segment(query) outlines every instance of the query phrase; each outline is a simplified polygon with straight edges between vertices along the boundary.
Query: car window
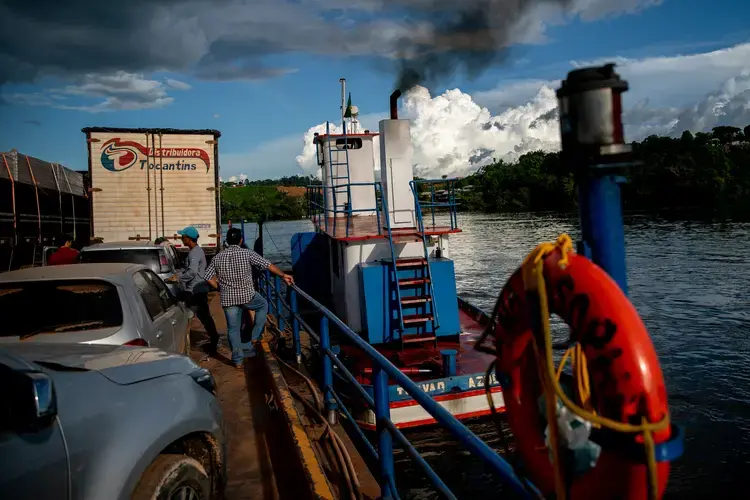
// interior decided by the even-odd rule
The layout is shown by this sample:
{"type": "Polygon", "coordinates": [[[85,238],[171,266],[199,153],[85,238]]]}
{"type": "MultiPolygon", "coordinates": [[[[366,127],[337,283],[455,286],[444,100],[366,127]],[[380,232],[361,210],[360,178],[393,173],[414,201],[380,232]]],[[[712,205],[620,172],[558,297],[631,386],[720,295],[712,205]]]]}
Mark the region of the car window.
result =
{"type": "Polygon", "coordinates": [[[124,249],[84,250],[81,254],[81,263],[131,263],[145,265],[150,269],[157,273],[164,273],[172,271],[170,265],[165,253],[159,248],[151,249],[124,249]]]}
{"type": "Polygon", "coordinates": [[[123,321],[123,311],[117,286],[109,282],[101,280],[49,280],[47,281],[13,282],[0,284],[0,318],[2,318],[1,337],[23,336],[42,334],[68,333],[121,326],[123,321]]]}
{"type": "Polygon", "coordinates": [[[177,300],[172,294],[162,279],[154,273],[147,271],[142,272],[152,285],[152,286],[158,290],[158,295],[162,306],[165,310],[177,304],[177,300]]]}
{"type": "Polygon", "coordinates": [[[179,267],[180,266],[180,262],[179,257],[176,250],[174,246],[170,245],[167,248],[175,267],[179,267]]]}
{"type": "Polygon", "coordinates": [[[176,268],[180,267],[180,262],[176,253],[175,246],[169,245],[164,247],[171,264],[172,269],[176,269],[176,268]]]}
{"type": "Polygon", "coordinates": [[[159,291],[147,277],[147,271],[139,271],[133,275],[133,280],[152,320],[153,320],[166,311],[167,307],[164,307],[159,291]]]}

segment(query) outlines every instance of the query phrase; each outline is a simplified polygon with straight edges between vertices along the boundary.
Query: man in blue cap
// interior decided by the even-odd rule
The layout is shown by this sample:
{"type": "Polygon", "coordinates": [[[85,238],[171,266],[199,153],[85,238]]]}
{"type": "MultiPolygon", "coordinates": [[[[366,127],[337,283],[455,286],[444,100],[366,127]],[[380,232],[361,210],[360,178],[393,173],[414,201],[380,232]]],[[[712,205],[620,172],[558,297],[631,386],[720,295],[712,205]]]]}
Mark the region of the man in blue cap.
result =
{"type": "Polygon", "coordinates": [[[183,299],[188,307],[193,311],[203,325],[209,337],[209,342],[206,348],[207,355],[215,355],[217,351],[219,336],[208,306],[208,284],[202,279],[206,270],[207,262],[204,251],[197,243],[199,236],[198,230],[191,225],[178,232],[182,239],[183,244],[190,249],[186,258],[184,268],[178,275],[179,280],[184,284],[185,290],[183,299]]]}

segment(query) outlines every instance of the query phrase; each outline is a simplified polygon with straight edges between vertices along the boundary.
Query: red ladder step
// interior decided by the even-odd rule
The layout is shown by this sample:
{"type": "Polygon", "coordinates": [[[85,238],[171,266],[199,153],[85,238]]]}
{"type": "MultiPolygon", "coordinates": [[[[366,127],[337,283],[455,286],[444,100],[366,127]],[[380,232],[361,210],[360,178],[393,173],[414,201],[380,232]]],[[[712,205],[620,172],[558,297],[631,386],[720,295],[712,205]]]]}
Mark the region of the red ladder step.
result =
{"type": "Polygon", "coordinates": [[[405,258],[401,259],[396,259],[396,267],[400,268],[409,267],[421,267],[427,264],[427,260],[423,258],[405,258]]]}
{"type": "Polygon", "coordinates": [[[406,324],[412,324],[425,323],[433,319],[433,314],[414,314],[412,315],[403,315],[403,322],[406,326],[406,324]]]}
{"type": "Polygon", "coordinates": [[[407,344],[408,343],[414,343],[435,341],[436,337],[432,334],[417,334],[413,335],[407,335],[401,337],[403,343],[407,344]]]}
{"type": "Polygon", "coordinates": [[[427,295],[422,296],[413,296],[405,297],[401,298],[401,304],[403,305],[416,304],[420,304],[432,301],[432,297],[427,295]]]}
{"type": "Polygon", "coordinates": [[[399,286],[410,286],[426,284],[430,283],[430,278],[403,278],[398,280],[399,286]]]}

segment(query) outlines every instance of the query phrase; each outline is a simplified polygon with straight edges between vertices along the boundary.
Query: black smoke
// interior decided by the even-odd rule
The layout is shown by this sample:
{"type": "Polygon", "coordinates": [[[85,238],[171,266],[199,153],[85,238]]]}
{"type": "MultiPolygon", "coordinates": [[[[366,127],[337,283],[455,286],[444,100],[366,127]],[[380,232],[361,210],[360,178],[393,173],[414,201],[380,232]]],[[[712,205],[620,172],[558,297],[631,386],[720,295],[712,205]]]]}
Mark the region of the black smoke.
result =
{"type": "MultiPolygon", "coordinates": [[[[510,46],[522,35],[527,15],[540,5],[549,4],[567,9],[573,0],[414,0],[406,10],[406,23],[413,28],[408,35],[401,38],[397,44],[398,66],[397,88],[404,92],[417,85],[432,85],[461,71],[470,79],[475,78],[491,66],[502,62],[507,58],[510,46]]],[[[393,0],[400,3],[405,0],[393,0]]]]}

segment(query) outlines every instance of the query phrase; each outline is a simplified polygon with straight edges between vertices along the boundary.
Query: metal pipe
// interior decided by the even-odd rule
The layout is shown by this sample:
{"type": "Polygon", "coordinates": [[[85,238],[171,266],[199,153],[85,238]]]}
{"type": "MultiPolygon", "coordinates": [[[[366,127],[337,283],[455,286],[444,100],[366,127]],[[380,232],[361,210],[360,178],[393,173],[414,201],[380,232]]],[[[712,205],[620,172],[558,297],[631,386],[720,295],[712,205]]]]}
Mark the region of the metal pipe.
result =
{"type": "Polygon", "coordinates": [[[456,500],[457,498],[444,482],[430,466],[403,434],[390,420],[387,424],[390,432],[396,439],[402,447],[433,483],[444,498],[456,500]]]}
{"type": "Polygon", "coordinates": [[[399,385],[422,407],[471,452],[477,455],[507,482],[508,486],[522,498],[528,498],[533,494],[538,494],[538,490],[524,479],[517,475],[511,465],[457,419],[446,409],[440,405],[375,349],[337,317],[327,308],[296,285],[292,285],[299,295],[315,307],[338,328],[341,333],[346,336],[349,341],[360,349],[392,379],[399,385]]]}
{"type": "Polygon", "coordinates": [[[578,244],[578,252],[591,259],[608,273],[618,284],[624,293],[628,293],[625,257],[623,219],[620,186],[625,180],[623,174],[625,169],[632,164],[631,146],[624,141],[622,118],[622,93],[628,90],[628,83],[620,78],[614,70],[614,64],[608,64],[600,67],[584,68],[570,72],[557,93],[559,103],[563,161],[574,167],[578,187],[581,239],[578,244]]]}
{"type": "MultiPolygon", "coordinates": [[[[428,368],[422,368],[407,367],[398,369],[405,374],[427,374],[432,373],[436,371],[428,368]]],[[[371,375],[373,372],[373,368],[369,367],[365,367],[363,370],[363,374],[367,375],[371,375]]]]}
{"type": "Polygon", "coordinates": [[[388,423],[390,420],[390,402],[388,386],[389,378],[386,372],[376,365],[373,371],[373,389],[374,395],[377,439],[380,470],[379,471],[379,480],[381,488],[381,498],[385,499],[389,498],[396,492],[391,490],[391,479],[394,475],[393,444],[388,423]]]}
{"type": "Polygon", "coordinates": [[[346,90],[346,78],[340,78],[341,90],[341,114],[342,126],[345,121],[346,105],[346,96],[345,98],[346,90]]]}
{"type": "Polygon", "coordinates": [[[161,236],[165,236],[166,232],[165,221],[164,198],[164,194],[163,171],[164,167],[163,162],[163,151],[162,132],[159,132],[159,146],[160,166],[159,170],[160,180],[161,207],[162,232],[161,236]]]}
{"type": "Polygon", "coordinates": [[[283,332],[285,328],[285,321],[283,311],[281,306],[282,300],[281,293],[281,281],[280,276],[276,275],[275,274],[274,278],[276,310],[277,323],[279,331],[283,332]]]}
{"type": "Polygon", "coordinates": [[[149,234],[149,240],[153,239],[152,238],[152,226],[151,203],[151,182],[150,159],[149,150],[148,152],[149,144],[149,136],[146,132],[146,165],[147,187],[148,216],[149,234]]]}
{"type": "Polygon", "coordinates": [[[297,293],[294,289],[290,289],[290,299],[291,313],[292,331],[293,345],[295,353],[295,358],[298,365],[302,363],[301,345],[300,336],[300,324],[297,318],[298,309],[297,298],[297,293]]]}
{"type": "Polygon", "coordinates": [[[397,89],[391,94],[390,99],[390,119],[394,120],[398,120],[398,102],[397,102],[399,98],[402,94],[401,90],[397,89]]]}
{"type": "Polygon", "coordinates": [[[335,400],[332,396],[333,376],[332,361],[326,354],[326,350],[330,349],[329,320],[327,316],[322,316],[320,323],[320,344],[323,369],[323,390],[325,397],[325,403],[327,414],[328,422],[335,426],[337,420],[336,415],[336,404],[335,400]]]}
{"type": "Polygon", "coordinates": [[[452,377],[456,375],[456,363],[457,351],[452,349],[441,350],[442,359],[443,363],[443,377],[452,377]]]}

